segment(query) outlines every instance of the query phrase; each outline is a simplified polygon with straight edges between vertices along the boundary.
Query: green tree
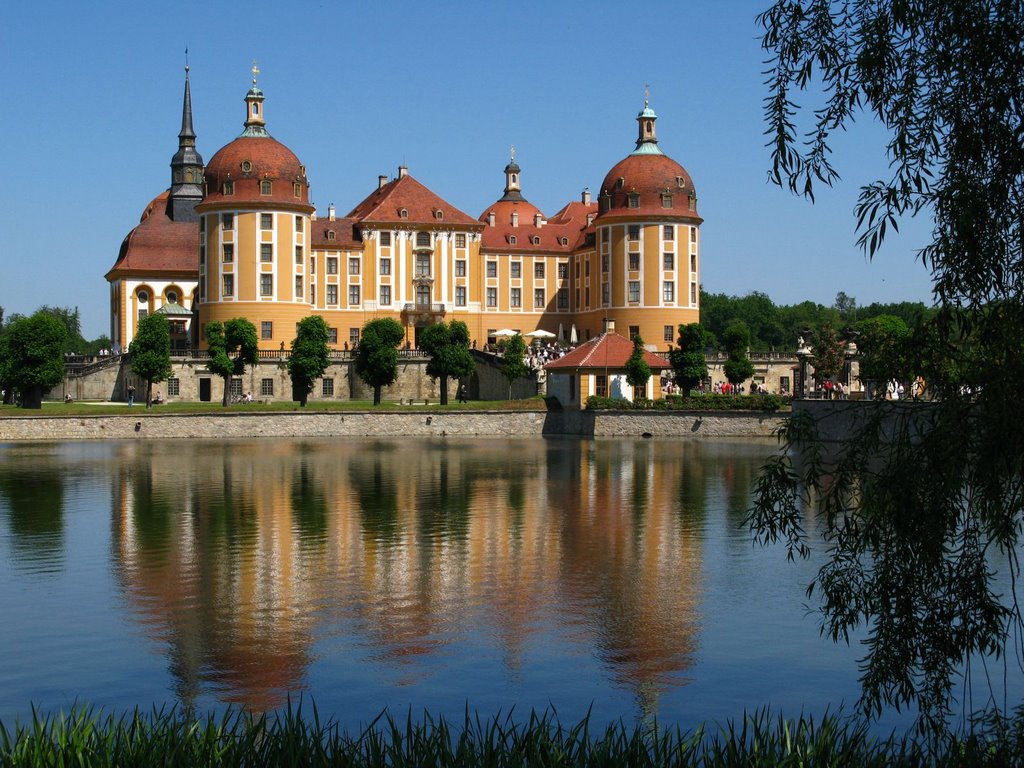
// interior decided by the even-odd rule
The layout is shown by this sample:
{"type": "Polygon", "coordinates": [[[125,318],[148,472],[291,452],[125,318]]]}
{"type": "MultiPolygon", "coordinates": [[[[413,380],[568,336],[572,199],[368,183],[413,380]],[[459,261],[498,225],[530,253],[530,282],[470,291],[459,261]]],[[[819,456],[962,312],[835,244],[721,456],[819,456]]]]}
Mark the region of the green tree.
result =
{"type": "Polygon", "coordinates": [[[908,356],[911,333],[905,322],[898,317],[890,315],[881,315],[858,322],[855,328],[858,335],[856,340],[859,356],[859,378],[864,382],[874,382],[881,385],[892,379],[906,380],[910,372],[908,356]]]}
{"type": "Polygon", "coordinates": [[[643,339],[637,334],[633,339],[633,351],[625,366],[627,382],[633,388],[634,400],[644,399],[646,391],[646,386],[652,374],[651,368],[645,359],[645,352],[643,339]]]}
{"type": "Polygon", "coordinates": [[[685,397],[708,376],[708,369],[705,356],[705,348],[707,344],[707,333],[701,323],[692,323],[687,325],[680,325],[678,329],[679,335],[677,341],[678,347],[671,350],[669,356],[675,375],[675,379],[685,397]]]}
{"type": "Polygon", "coordinates": [[[301,407],[305,407],[316,380],[322,377],[329,365],[329,353],[328,344],[330,333],[329,327],[322,317],[314,315],[305,318],[299,322],[296,337],[292,342],[288,368],[293,390],[299,394],[301,407]]]}
{"type": "Polygon", "coordinates": [[[448,377],[462,378],[471,375],[474,369],[474,364],[470,346],[470,334],[466,324],[456,319],[447,324],[441,322],[424,328],[420,333],[419,345],[431,358],[427,365],[426,371],[429,376],[439,380],[441,404],[445,406],[448,402],[448,377]]]}
{"type": "Polygon", "coordinates": [[[378,407],[381,403],[381,389],[395,382],[398,376],[398,353],[397,348],[404,338],[405,332],[401,324],[391,318],[380,318],[369,321],[362,329],[355,357],[355,369],[360,378],[374,390],[373,404],[378,407]]]}
{"type": "Polygon", "coordinates": [[[232,377],[243,375],[247,365],[255,365],[258,354],[258,341],[255,326],[245,318],[232,318],[222,324],[218,320],[206,323],[206,336],[210,357],[207,368],[210,372],[222,378],[224,382],[222,404],[225,408],[229,404],[230,382],[232,377]]]}
{"type": "Polygon", "coordinates": [[[835,380],[841,376],[845,367],[845,345],[833,327],[829,324],[825,324],[815,331],[809,341],[812,353],[808,360],[814,369],[814,378],[820,383],[826,380],[835,380]]]}
{"type": "Polygon", "coordinates": [[[834,304],[834,308],[844,323],[851,323],[856,321],[857,317],[857,303],[855,298],[848,295],[843,291],[839,291],[836,296],[834,304]]]}
{"type": "MultiPolygon", "coordinates": [[[[764,540],[785,539],[792,553],[807,552],[803,522],[816,519],[829,555],[808,591],[820,599],[825,634],[842,641],[859,628],[866,632],[861,705],[871,715],[888,705],[916,705],[923,726],[943,730],[968,659],[975,654],[1003,654],[1023,619],[1017,603],[1000,599],[992,574],[995,567],[1015,585],[1020,581],[1019,542],[1024,519],[1019,472],[1024,463],[1024,417],[1013,393],[1024,379],[1024,300],[1024,219],[1019,215],[1024,199],[1024,55],[1024,9],[1017,0],[853,0],[842,4],[812,0],[778,0],[759,18],[769,59],[766,115],[772,150],[772,175],[777,184],[813,199],[815,184],[838,181],[828,146],[834,132],[848,130],[862,111],[888,132],[889,177],[863,184],[857,206],[858,241],[872,259],[903,216],[928,215],[933,237],[918,255],[932,277],[939,318],[919,340],[929,346],[922,356],[941,361],[957,347],[975,362],[986,356],[998,362],[973,367],[971,387],[949,386],[924,417],[897,418],[883,406],[866,408],[863,420],[826,453],[816,443],[816,424],[808,412],[790,421],[785,448],[762,472],[749,522],[764,540]],[[805,111],[795,99],[802,91],[822,100],[805,111]]],[[[986,698],[996,717],[1021,704],[995,695],[986,698]]]]}
{"type": "Polygon", "coordinates": [[[40,409],[43,395],[62,381],[64,376],[64,347],[67,331],[63,323],[51,314],[40,310],[31,316],[18,318],[9,324],[0,340],[0,379],[20,392],[22,408],[40,409]]]}
{"type": "Polygon", "coordinates": [[[515,379],[529,376],[529,369],[525,361],[525,357],[527,349],[523,337],[518,333],[506,340],[503,346],[503,358],[501,368],[502,375],[506,378],[509,384],[509,400],[512,396],[512,384],[515,379]]]}
{"type": "Polygon", "coordinates": [[[165,314],[151,314],[142,319],[139,323],[136,335],[130,345],[129,351],[133,373],[147,382],[146,395],[146,407],[150,408],[152,404],[152,392],[153,384],[166,380],[172,374],[171,361],[170,326],[165,314]]]}
{"type": "Polygon", "coordinates": [[[734,389],[753,376],[754,369],[747,352],[749,345],[750,335],[749,330],[745,322],[738,320],[731,323],[726,329],[723,335],[723,342],[726,348],[727,358],[723,368],[726,377],[734,389]]]}

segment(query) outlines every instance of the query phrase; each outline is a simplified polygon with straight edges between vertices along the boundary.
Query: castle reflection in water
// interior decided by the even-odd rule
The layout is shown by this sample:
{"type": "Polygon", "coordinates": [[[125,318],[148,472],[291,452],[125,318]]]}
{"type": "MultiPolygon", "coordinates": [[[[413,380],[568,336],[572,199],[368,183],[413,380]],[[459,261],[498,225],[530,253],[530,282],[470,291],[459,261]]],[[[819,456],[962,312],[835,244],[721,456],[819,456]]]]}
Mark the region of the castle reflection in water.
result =
{"type": "Polygon", "coordinates": [[[643,711],[654,712],[660,691],[685,683],[699,641],[703,531],[709,490],[725,495],[729,508],[743,510],[755,462],[729,462],[728,447],[662,441],[494,440],[407,441],[273,441],[202,443],[124,444],[113,471],[113,566],[131,612],[168,657],[178,700],[187,706],[204,693],[257,710],[280,707],[288,696],[307,689],[310,667],[329,653],[358,652],[410,685],[437,674],[436,658],[451,647],[471,647],[474,634],[486,634],[509,679],[514,679],[530,644],[566,643],[598,658],[612,685],[632,690],[643,711]],[[710,449],[725,453],[712,463],[701,454],[710,449]]]}

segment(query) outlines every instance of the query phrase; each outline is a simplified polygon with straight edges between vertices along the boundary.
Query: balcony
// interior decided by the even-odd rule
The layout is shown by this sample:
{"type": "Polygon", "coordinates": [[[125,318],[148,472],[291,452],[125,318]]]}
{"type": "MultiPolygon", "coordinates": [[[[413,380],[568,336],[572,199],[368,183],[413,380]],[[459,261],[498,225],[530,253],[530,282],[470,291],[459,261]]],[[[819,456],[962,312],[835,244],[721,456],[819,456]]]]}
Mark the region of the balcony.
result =
{"type": "Polygon", "coordinates": [[[401,311],[406,314],[444,314],[446,310],[444,303],[405,303],[401,311]]]}

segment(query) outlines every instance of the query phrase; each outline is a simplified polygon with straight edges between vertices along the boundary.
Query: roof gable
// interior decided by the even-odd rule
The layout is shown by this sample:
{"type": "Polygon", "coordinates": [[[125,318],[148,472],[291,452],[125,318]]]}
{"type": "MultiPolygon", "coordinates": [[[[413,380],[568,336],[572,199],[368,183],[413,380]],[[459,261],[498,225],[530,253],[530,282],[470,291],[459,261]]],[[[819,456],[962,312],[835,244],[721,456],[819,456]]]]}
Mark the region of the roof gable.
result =
{"type": "Polygon", "coordinates": [[[404,175],[378,188],[355,207],[347,216],[360,224],[393,223],[401,222],[436,225],[441,224],[449,225],[453,224],[478,229],[481,224],[440,197],[410,175],[404,175]]]}
{"type": "MultiPolygon", "coordinates": [[[[610,369],[623,370],[633,351],[633,342],[614,332],[600,334],[601,335],[585,343],[558,359],[544,366],[546,370],[610,369]]],[[[645,350],[644,359],[653,370],[659,370],[671,367],[669,361],[661,356],[645,350]]]]}

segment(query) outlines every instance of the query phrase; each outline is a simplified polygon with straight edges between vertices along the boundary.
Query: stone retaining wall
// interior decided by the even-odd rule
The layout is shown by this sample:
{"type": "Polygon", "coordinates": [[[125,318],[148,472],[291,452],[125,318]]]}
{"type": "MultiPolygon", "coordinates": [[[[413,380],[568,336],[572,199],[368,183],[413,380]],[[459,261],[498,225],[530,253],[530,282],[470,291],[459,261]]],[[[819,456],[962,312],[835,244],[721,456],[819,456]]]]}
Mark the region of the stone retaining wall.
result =
{"type": "Polygon", "coordinates": [[[450,412],[425,410],[421,413],[337,412],[302,411],[281,413],[239,412],[220,414],[133,414],[66,417],[0,417],[0,441],[37,441],[109,439],[206,439],[272,437],[475,436],[524,437],[564,435],[590,437],[642,436],[672,437],[693,439],[731,437],[768,437],[788,418],[783,414],[664,412],[512,412],[498,411],[450,412]]]}

